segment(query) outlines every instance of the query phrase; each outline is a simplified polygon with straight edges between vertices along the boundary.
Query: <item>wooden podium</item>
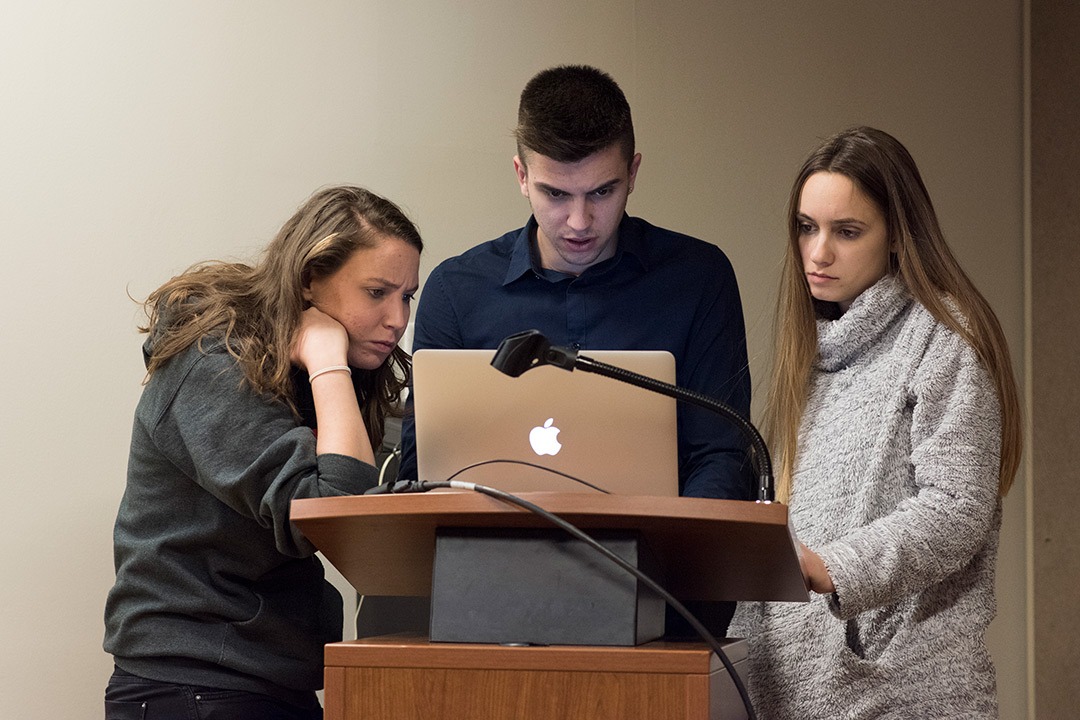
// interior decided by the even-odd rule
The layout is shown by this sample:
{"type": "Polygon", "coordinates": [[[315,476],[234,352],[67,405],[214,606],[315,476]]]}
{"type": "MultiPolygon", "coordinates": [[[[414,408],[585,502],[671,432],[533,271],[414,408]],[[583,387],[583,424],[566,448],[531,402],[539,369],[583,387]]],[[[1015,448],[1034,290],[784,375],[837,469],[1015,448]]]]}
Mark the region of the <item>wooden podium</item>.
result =
{"type": "MultiPolygon", "coordinates": [[[[325,708],[327,720],[402,718],[687,718],[744,718],[743,710],[726,671],[704,643],[655,642],[633,647],[505,647],[497,645],[429,643],[425,637],[387,636],[327,645],[325,708]]],[[[665,587],[682,601],[715,600],[804,601],[808,599],[784,505],[707,499],[608,495],[584,493],[524,493],[520,496],[584,529],[634,529],[646,537],[665,572],[665,587]]],[[[424,494],[353,496],[299,500],[292,503],[292,520],[361,595],[430,595],[437,527],[543,528],[548,522],[526,510],[471,491],[437,491],[424,494]]],[[[745,642],[729,641],[727,654],[735,664],[745,660],[745,642]]]]}
{"type": "MultiPolygon", "coordinates": [[[[656,642],[634,647],[504,647],[496,645],[445,645],[403,635],[326,645],[325,720],[392,718],[399,720],[466,720],[508,718],[523,720],[585,719],[592,720],[640,720],[746,718],[745,710],[720,661],[705,644],[656,642]]],[[[737,668],[745,664],[745,641],[729,641],[724,650],[737,668]]]]}

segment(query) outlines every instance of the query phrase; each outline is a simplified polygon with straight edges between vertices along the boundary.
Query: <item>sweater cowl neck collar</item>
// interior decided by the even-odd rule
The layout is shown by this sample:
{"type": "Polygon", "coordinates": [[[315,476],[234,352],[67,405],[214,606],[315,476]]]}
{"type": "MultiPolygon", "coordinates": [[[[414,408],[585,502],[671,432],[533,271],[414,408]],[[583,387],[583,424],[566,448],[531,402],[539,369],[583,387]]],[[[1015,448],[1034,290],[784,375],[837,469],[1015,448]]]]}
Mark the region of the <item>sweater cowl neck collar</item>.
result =
{"type": "Polygon", "coordinates": [[[851,358],[860,354],[879,339],[894,321],[912,302],[910,295],[903,283],[896,276],[887,275],[857,297],[847,311],[836,320],[817,319],[817,328],[819,355],[817,363],[818,368],[827,372],[833,372],[846,366],[851,358]]]}

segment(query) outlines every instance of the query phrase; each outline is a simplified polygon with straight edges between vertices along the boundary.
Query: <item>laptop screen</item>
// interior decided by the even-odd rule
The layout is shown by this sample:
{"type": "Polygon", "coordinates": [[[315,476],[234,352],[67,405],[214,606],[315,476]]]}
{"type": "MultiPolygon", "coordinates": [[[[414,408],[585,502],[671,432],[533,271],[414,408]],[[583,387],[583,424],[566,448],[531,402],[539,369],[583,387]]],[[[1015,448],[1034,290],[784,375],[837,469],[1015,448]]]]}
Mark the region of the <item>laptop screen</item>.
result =
{"type": "MultiPolygon", "coordinates": [[[[441,481],[475,463],[502,459],[528,462],[572,475],[610,492],[620,494],[678,496],[676,400],[596,374],[544,366],[533,369],[514,379],[490,366],[494,350],[423,350],[413,355],[414,406],[419,480],[441,481]]],[[[589,487],[541,469],[517,464],[493,463],[466,470],[454,478],[510,491],[597,492],[589,487]]],[[[675,382],[675,360],[666,351],[587,351],[589,358],[670,383],[675,382]]]]}

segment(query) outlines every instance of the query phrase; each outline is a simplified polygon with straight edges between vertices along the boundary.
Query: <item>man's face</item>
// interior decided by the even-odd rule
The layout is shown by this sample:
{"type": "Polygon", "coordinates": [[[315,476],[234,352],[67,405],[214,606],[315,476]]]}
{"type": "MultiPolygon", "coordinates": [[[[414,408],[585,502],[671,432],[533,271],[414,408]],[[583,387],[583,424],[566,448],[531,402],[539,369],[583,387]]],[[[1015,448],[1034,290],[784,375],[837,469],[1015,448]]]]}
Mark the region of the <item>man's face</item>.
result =
{"type": "Polygon", "coordinates": [[[525,158],[515,157],[514,162],[522,194],[528,198],[538,225],[537,241],[542,267],[578,276],[587,268],[613,256],[616,249],[618,228],[635,181],[642,155],[636,154],[628,165],[621,148],[616,144],[576,162],[559,162],[526,149],[525,158]]]}

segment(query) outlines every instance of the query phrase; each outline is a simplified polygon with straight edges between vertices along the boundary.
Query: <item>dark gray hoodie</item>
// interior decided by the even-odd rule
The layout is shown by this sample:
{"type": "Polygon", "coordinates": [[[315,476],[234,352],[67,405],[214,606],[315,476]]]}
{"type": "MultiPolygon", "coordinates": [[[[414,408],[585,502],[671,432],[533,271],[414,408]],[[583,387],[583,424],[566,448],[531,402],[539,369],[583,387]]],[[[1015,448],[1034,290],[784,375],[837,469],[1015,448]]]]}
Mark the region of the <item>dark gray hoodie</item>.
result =
{"type": "MultiPolygon", "coordinates": [[[[332,454],[316,455],[313,408],[304,372],[293,379],[304,421],[298,421],[286,404],[241,387],[242,372],[219,340],[206,339],[171,360],[148,381],[135,413],[125,494],[120,505],[114,535],[116,582],[106,601],[104,649],[115,656],[116,665],[131,673],[159,681],[265,693],[300,705],[311,703],[311,691],[322,686],[323,644],[341,639],[342,607],[340,594],[326,581],[314,548],[288,519],[291,499],[362,493],[377,483],[377,469],[354,458],[332,454]]],[[[152,348],[152,338],[144,346],[144,356],[152,348]]]]}

